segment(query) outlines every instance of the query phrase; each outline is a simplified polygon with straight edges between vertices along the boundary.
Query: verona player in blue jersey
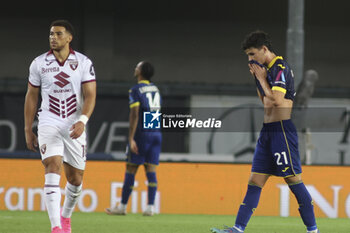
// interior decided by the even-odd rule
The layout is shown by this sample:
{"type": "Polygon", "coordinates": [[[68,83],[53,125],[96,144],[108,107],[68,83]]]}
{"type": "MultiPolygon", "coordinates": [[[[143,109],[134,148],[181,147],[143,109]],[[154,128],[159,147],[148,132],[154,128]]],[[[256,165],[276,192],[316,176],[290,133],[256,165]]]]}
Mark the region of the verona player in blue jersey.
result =
{"type": "Polygon", "coordinates": [[[258,95],[264,106],[264,123],[257,143],[252,165],[251,173],[245,198],[240,206],[236,219],[235,224],[232,228],[220,229],[212,228],[211,231],[215,233],[240,233],[244,231],[252,214],[257,207],[262,189],[271,174],[272,175],[283,177],[299,204],[299,209],[300,215],[307,229],[307,233],[318,233],[313,207],[312,199],[303,182],[301,176],[302,172],[298,149],[298,141],[296,129],[291,120],[291,113],[295,94],[293,73],[288,64],[281,56],[277,56],[272,47],[270,37],[264,32],[260,31],[256,31],[249,34],[242,43],[242,48],[248,57],[249,63],[249,69],[256,82],[258,95]]]}
{"type": "Polygon", "coordinates": [[[154,204],[157,187],[156,169],[159,162],[159,156],[161,149],[161,145],[162,137],[160,129],[143,129],[143,123],[144,113],[149,113],[156,112],[153,116],[158,118],[161,105],[161,96],[157,86],[150,81],[154,73],[154,69],[151,63],[146,61],[142,61],[136,65],[134,76],[137,78],[138,83],[129,90],[129,105],[130,109],[129,120],[129,143],[127,147],[127,161],[126,170],[122,194],[121,204],[113,208],[107,208],[106,213],[114,215],[126,215],[126,206],[134,185],[135,175],[138,169],[139,165],[144,165],[148,182],[148,205],[146,209],[143,213],[146,216],[152,216],[155,211],[154,204]]]}

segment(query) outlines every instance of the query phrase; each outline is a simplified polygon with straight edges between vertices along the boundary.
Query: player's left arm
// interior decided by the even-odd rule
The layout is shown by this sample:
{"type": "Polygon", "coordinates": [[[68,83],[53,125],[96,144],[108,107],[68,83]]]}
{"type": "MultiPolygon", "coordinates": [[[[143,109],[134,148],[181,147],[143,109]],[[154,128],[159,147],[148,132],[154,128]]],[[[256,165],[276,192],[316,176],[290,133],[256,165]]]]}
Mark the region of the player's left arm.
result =
{"type": "Polygon", "coordinates": [[[129,121],[129,136],[128,141],[129,139],[129,146],[132,153],[138,154],[138,149],[136,141],[135,142],[134,138],[136,131],[139,118],[139,105],[133,105],[135,106],[130,106],[129,121]]]}
{"type": "Polygon", "coordinates": [[[267,70],[255,64],[249,64],[249,67],[255,75],[257,79],[258,79],[263,90],[265,94],[265,97],[269,99],[273,104],[273,105],[277,107],[281,105],[283,102],[285,94],[285,89],[281,88],[277,88],[274,90],[271,88],[267,81],[267,70]]]}
{"type": "Polygon", "coordinates": [[[75,139],[81,136],[85,128],[85,124],[92,114],[95,106],[96,98],[96,83],[97,82],[93,81],[91,82],[87,82],[83,84],[82,85],[83,96],[84,98],[84,103],[82,109],[82,114],[79,119],[76,123],[72,125],[71,129],[72,131],[70,135],[71,138],[75,139]]]}

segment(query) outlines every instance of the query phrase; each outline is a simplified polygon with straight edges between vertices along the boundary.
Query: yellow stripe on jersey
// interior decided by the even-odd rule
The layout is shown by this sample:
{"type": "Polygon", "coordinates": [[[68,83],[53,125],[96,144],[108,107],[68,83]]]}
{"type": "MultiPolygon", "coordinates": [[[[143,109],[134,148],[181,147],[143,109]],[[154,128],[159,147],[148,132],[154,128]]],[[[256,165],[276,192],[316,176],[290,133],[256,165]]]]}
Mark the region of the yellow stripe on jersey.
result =
{"type": "MultiPolygon", "coordinates": [[[[132,163],[128,161],[127,164],[133,165],[137,165],[138,166],[140,164],[132,163]]],[[[129,157],[128,155],[128,160],[131,160],[131,153],[129,157]]]]}
{"type": "Polygon", "coordinates": [[[273,86],[272,89],[273,90],[279,91],[285,94],[286,93],[286,89],[283,88],[278,86],[273,86]]]}
{"type": "MultiPolygon", "coordinates": [[[[258,186],[260,185],[255,184],[252,182],[248,182],[248,185],[254,186],[262,188],[263,187],[258,186]]],[[[267,174],[265,175],[269,175],[269,176],[271,175],[267,174]]]]}
{"type": "Polygon", "coordinates": [[[252,174],[264,175],[268,175],[271,176],[271,174],[265,173],[252,172],[252,174]]]}
{"type": "Polygon", "coordinates": [[[129,108],[130,107],[131,108],[136,107],[140,105],[140,102],[137,102],[130,104],[129,108]]]}
{"type": "Polygon", "coordinates": [[[291,186],[296,185],[304,182],[302,181],[296,181],[298,182],[289,183],[288,186],[291,186]]]}
{"type": "Polygon", "coordinates": [[[146,84],[150,84],[150,81],[148,80],[141,80],[137,83],[139,84],[142,83],[146,84]]]}
{"type": "Polygon", "coordinates": [[[288,152],[289,158],[289,160],[291,164],[291,168],[294,175],[296,175],[296,174],[293,167],[292,157],[291,154],[288,141],[286,135],[283,124],[283,121],[280,121],[281,126],[285,140],[288,152]]]}
{"type": "Polygon", "coordinates": [[[143,164],[148,164],[154,166],[159,166],[159,165],[151,163],[144,162],[146,163],[143,164]]]}
{"type": "Polygon", "coordinates": [[[268,69],[269,69],[273,66],[276,61],[276,60],[280,59],[283,60],[283,57],[281,56],[276,56],[268,65],[268,69]]]}
{"type": "Polygon", "coordinates": [[[150,187],[157,187],[157,183],[153,182],[149,182],[148,185],[150,187]]]}
{"type": "Polygon", "coordinates": [[[285,69],[285,67],[281,64],[279,64],[277,65],[283,69],[285,69]]]}

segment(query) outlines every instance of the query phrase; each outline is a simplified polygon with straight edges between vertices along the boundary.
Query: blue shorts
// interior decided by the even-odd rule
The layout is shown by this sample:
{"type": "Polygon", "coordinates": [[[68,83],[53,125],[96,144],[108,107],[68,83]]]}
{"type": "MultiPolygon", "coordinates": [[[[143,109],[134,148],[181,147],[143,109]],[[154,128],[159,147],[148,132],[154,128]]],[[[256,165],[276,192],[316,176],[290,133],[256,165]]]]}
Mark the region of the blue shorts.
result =
{"type": "Polygon", "coordinates": [[[143,133],[136,136],[135,139],[138,149],[139,154],[135,154],[130,151],[129,149],[129,145],[127,145],[126,153],[127,157],[126,162],[132,164],[141,165],[146,163],[155,165],[159,165],[159,157],[161,149],[162,136],[160,132],[155,132],[151,133],[143,133]]]}
{"type": "Polygon", "coordinates": [[[291,120],[283,120],[283,121],[268,123],[264,123],[259,137],[254,155],[252,166],[252,173],[273,175],[283,177],[287,177],[294,176],[302,172],[301,163],[298,148],[298,140],[297,131],[291,120]]]}

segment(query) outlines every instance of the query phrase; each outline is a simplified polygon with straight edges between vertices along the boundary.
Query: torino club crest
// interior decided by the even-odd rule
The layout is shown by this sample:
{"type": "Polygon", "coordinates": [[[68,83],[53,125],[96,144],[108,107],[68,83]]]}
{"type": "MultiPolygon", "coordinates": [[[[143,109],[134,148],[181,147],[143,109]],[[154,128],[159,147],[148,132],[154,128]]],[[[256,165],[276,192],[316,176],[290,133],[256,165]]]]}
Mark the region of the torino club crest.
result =
{"type": "Polygon", "coordinates": [[[44,154],[45,154],[46,150],[46,144],[43,144],[40,148],[41,153],[44,154]]]}
{"type": "Polygon", "coordinates": [[[75,71],[78,66],[78,61],[76,60],[72,60],[74,61],[69,61],[70,68],[74,71],[75,71]]]}

